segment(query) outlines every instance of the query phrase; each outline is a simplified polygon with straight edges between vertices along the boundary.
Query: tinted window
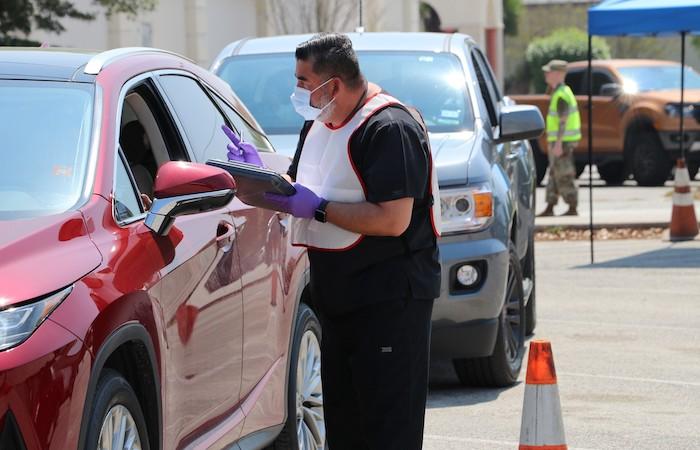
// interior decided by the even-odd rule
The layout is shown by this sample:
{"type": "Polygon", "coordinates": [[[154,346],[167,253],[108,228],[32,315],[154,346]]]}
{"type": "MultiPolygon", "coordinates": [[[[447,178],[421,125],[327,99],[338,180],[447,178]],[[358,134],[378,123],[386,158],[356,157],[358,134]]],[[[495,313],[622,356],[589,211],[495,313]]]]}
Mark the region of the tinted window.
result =
{"type": "Polygon", "coordinates": [[[572,90],[575,95],[585,95],[587,91],[585,87],[587,83],[587,77],[585,77],[586,71],[577,71],[575,72],[571,72],[566,75],[565,82],[572,90]]]}
{"type": "Polygon", "coordinates": [[[226,103],[218,97],[214,96],[215,101],[224,112],[234,130],[242,136],[243,140],[254,144],[259,151],[274,151],[273,148],[267,138],[253,127],[246,121],[232,108],[226,103]]]}
{"type": "Polygon", "coordinates": [[[602,86],[606,84],[614,83],[614,81],[610,75],[605,72],[598,71],[593,73],[593,95],[600,95],[602,90],[602,86]]]}
{"type": "Polygon", "coordinates": [[[92,124],[93,86],[83,84],[59,82],[9,81],[0,81],[0,179],[0,220],[34,217],[62,212],[71,209],[79,201],[86,176],[92,124]]]}
{"type": "Polygon", "coordinates": [[[489,81],[487,78],[485,70],[482,65],[475,51],[472,54],[472,60],[480,90],[481,96],[488,112],[490,123],[494,126],[498,125],[497,106],[493,89],[489,87],[489,81]]]}
{"type": "MultiPolygon", "coordinates": [[[[664,90],[675,90],[680,89],[681,81],[680,65],[667,65],[662,66],[651,66],[629,67],[617,68],[623,79],[624,90],[629,93],[633,93],[639,91],[664,90]]],[[[691,68],[686,68],[685,77],[685,89],[700,89],[700,74],[691,68]]]]}
{"type": "Polygon", "coordinates": [[[141,205],[131,179],[121,156],[117,158],[117,163],[115,183],[114,194],[114,209],[115,219],[119,222],[123,222],[141,213],[141,205]]]}
{"type": "Polygon", "coordinates": [[[226,123],[222,114],[196,81],[188,77],[177,75],[165,75],[160,77],[160,81],[173,106],[192,148],[196,159],[202,161],[211,158],[224,159],[227,152],[226,145],[230,142],[221,129],[221,125],[226,123]]]}
{"type": "MultiPolygon", "coordinates": [[[[471,129],[473,125],[473,113],[468,102],[465,77],[458,59],[452,54],[413,52],[357,52],[361,69],[368,80],[377,83],[389,93],[403,102],[420,110],[430,131],[443,132],[471,129]]],[[[296,83],[294,76],[295,64],[294,54],[236,56],[225,61],[219,70],[219,75],[229,83],[268,134],[298,134],[304,121],[294,110],[289,100],[296,83]]]]}

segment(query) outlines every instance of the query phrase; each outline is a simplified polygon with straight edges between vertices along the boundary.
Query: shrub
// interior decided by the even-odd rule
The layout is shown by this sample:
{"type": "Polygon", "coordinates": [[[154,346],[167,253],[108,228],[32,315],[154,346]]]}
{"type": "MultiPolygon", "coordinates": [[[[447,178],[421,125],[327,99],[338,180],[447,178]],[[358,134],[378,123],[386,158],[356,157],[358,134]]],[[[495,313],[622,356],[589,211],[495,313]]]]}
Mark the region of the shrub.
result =
{"type": "MultiPolygon", "coordinates": [[[[545,92],[546,85],[541,67],[553,59],[560,59],[570,62],[586,60],[588,56],[588,36],[586,32],[576,28],[562,28],[554,31],[548,36],[534,39],[528,46],[525,54],[535,92],[545,92]]],[[[602,37],[593,37],[592,46],[593,59],[609,59],[611,55],[610,47],[602,37]]]]}

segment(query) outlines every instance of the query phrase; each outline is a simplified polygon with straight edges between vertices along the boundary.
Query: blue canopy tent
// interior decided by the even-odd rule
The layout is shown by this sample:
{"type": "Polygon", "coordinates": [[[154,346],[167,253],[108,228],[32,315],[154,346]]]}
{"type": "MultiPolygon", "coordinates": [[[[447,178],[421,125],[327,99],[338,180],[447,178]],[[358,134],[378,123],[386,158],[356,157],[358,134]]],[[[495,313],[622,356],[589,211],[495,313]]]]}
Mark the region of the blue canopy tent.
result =
{"type": "MultiPolygon", "coordinates": [[[[593,124],[592,115],[592,36],[625,36],[666,35],[679,34],[681,38],[681,68],[685,67],[685,42],[687,34],[700,32],[700,0],[605,0],[588,10],[588,141],[589,189],[591,265],[594,261],[593,232],[592,166],[593,124]]],[[[680,114],[681,156],[685,156],[684,114],[680,114]]],[[[680,70],[681,84],[681,112],[684,106],[685,70],[680,70]]]]}

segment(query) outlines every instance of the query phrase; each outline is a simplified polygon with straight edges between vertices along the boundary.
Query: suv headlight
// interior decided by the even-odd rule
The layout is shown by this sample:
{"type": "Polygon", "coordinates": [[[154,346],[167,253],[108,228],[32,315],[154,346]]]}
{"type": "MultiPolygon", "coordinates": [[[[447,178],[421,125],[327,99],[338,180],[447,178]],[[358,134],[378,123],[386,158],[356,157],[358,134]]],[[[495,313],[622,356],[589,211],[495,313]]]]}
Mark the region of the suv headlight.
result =
{"type": "Polygon", "coordinates": [[[0,310],[0,351],[9,349],[18,345],[25,341],[63,300],[69,295],[72,290],[72,285],[66,288],[32,303],[19,306],[11,306],[0,310]]]}
{"type": "Polygon", "coordinates": [[[472,232],[484,229],[491,223],[494,214],[493,193],[489,183],[470,185],[466,188],[454,189],[440,189],[440,195],[442,214],[442,234],[453,234],[463,232],[472,232]]]}

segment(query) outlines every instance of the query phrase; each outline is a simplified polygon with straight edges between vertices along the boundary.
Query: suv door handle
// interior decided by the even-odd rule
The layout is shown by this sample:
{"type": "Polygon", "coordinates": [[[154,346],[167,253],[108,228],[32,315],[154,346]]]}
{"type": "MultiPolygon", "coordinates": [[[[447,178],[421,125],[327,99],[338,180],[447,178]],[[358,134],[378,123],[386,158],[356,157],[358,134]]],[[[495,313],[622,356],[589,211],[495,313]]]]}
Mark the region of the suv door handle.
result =
{"type": "Polygon", "coordinates": [[[235,227],[232,223],[225,221],[221,221],[217,229],[217,235],[216,239],[217,247],[223,250],[223,252],[227,252],[231,249],[235,236],[236,231],[235,227]]]}

